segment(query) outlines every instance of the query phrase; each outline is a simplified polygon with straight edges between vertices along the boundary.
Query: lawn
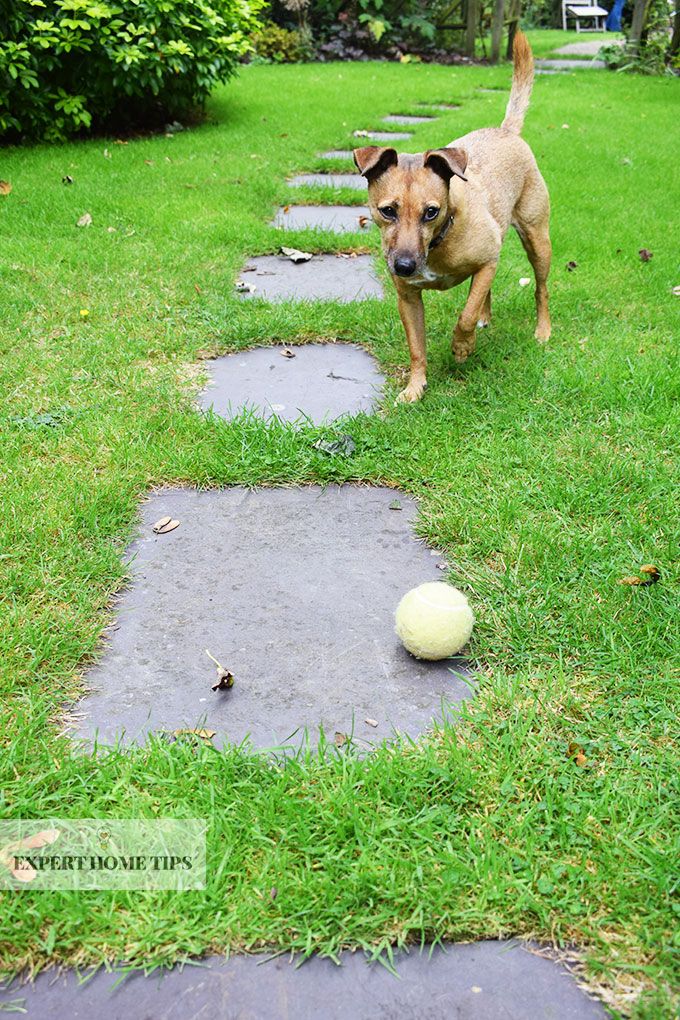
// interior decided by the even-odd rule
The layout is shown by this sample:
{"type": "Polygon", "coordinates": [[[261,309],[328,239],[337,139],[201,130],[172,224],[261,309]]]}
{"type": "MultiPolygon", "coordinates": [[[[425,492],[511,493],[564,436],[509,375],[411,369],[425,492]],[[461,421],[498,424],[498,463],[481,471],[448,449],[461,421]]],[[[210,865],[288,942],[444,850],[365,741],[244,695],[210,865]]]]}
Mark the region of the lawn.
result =
{"type": "MultiPolygon", "coordinates": [[[[387,112],[409,112],[428,102],[460,101],[461,108],[419,127],[410,148],[424,149],[502,118],[506,95],[477,88],[509,85],[510,69],[370,64],[248,67],[210,103],[208,124],[174,135],[0,151],[0,175],[14,190],[0,201],[2,513],[0,517],[0,794],[5,817],[127,817],[165,815],[209,818],[209,884],[204,893],[4,895],[0,964],[5,969],[120,959],[155,967],[211,949],[281,947],[335,954],[343,945],[381,948],[410,941],[523,935],[579,950],[585,977],[618,1012],[654,1020],[673,1016],[670,990],[677,979],[677,916],[670,908],[678,861],[677,641],[678,567],[678,321],[677,204],[672,205],[672,173],[680,158],[677,118],[680,82],[583,72],[538,80],[525,131],[547,179],[553,202],[552,341],[541,347],[533,340],[533,296],[517,282],[529,269],[517,238],[508,238],[494,288],[494,322],[465,366],[453,365],[448,338],[464,292],[428,295],[430,388],[419,406],[392,406],[409,359],[391,290],[381,303],[262,306],[238,301],[232,288],[247,255],[276,251],[281,240],[268,224],[277,204],[291,200],[286,174],[329,167],[317,153],[351,144],[351,129],[376,127],[387,112]],[[468,592],[478,620],[471,651],[480,675],[478,695],[462,707],[457,725],[362,760],[347,752],[301,757],[286,767],[237,747],[226,751],[153,741],[143,749],[90,754],[74,749],[61,728],[125,578],[123,554],[145,492],[163,482],[216,486],[358,480],[400,487],[420,500],[419,532],[448,554],[451,581],[468,592]],[[343,423],[357,444],[354,455],[329,457],[312,446],[320,430],[214,421],[193,409],[205,356],[258,344],[319,339],[356,341],[374,353],[391,379],[382,413],[343,423]],[[618,583],[648,562],[659,566],[661,583],[642,589],[618,583]],[[87,211],[93,226],[75,227],[87,211]]],[[[290,241],[317,251],[379,246],[376,239],[297,234],[290,241]]],[[[322,196],[359,203],[362,193],[339,191],[322,196]]]]}

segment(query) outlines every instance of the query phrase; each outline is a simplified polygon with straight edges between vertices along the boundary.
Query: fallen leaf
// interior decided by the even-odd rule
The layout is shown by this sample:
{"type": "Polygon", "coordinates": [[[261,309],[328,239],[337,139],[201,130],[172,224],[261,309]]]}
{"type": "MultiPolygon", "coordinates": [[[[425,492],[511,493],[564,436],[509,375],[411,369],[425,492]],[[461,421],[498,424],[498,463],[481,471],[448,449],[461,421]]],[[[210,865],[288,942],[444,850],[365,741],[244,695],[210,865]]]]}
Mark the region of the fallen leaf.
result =
{"type": "Polygon", "coordinates": [[[530,285],[532,279],[525,277],[519,279],[519,283],[520,287],[525,287],[529,285],[530,285]]]}
{"type": "Polygon", "coordinates": [[[62,183],[65,185],[70,185],[74,183],[74,181],[73,177],[69,175],[65,175],[62,179],[62,183]]]}
{"type": "Polygon", "coordinates": [[[184,735],[195,736],[205,741],[210,741],[216,735],[216,731],[203,728],[182,728],[171,731],[173,737],[178,738],[184,735]]]}
{"type": "Polygon", "coordinates": [[[680,297],[680,285],[672,287],[672,295],[680,297]]]}
{"type": "Polygon", "coordinates": [[[570,125],[566,123],[563,123],[562,125],[562,129],[569,129],[570,125]]]}
{"type": "Polygon", "coordinates": [[[578,264],[578,263],[572,260],[571,259],[568,263],[567,261],[566,267],[567,271],[572,272],[577,268],[578,264]]]}
{"type": "Polygon", "coordinates": [[[195,283],[194,286],[195,291],[200,295],[201,293],[202,295],[202,291],[198,284],[195,283]]]}
{"type": "Polygon", "coordinates": [[[206,649],[204,653],[216,664],[217,681],[212,687],[212,691],[221,690],[226,690],[232,688],[235,680],[234,675],[225,667],[206,649]]]}
{"type": "Polygon", "coordinates": [[[179,520],[175,520],[170,517],[163,517],[156,522],[152,527],[152,531],[156,534],[166,534],[176,529],[180,524],[179,520]]]}
{"type": "Polygon", "coordinates": [[[283,246],[280,249],[280,253],[287,257],[295,264],[303,263],[310,261],[313,257],[313,253],[304,252],[294,248],[290,248],[283,246]]]}
{"type": "Polygon", "coordinates": [[[634,575],[625,577],[619,580],[618,584],[632,586],[650,586],[658,582],[661,576],[660,570],[655,565],[647,564],[640,567],[640,573],[647,575],[643,578],[634,575]]]}
{"type": "Polygon", "coordinates": [[[638,253],[641,261],[646,263],[650,261],[653,257],[653,253],[649,250],[645,248],[641,248],[638,253]]]}
{"type": "Polygon", "coordinates": [[[344,434],[335,440],[329,440],[319,439],[313,445],[314,448],[324,453],[332,455],[342,455],[349,456],[354,453],[356,449],[356,445],[352,437],[348,434],[344,434]]]}
{"type": "Polygon", "coordinates": [[[366,718],[364,722],[374,728],[378,726],[378,721],[371,718],[366,718]]]}
{"type": "Polygon", "coordinates": [[[347,735],[341,732],[337,731],[335,732],[334,741],[336,747],[340,748],[344,746],[348,741],[347,735]]]}
{"type": "Polygon", "coordinates": [[[296,356],[295,352],[288,347],[285,347],[279,352],[282,357],[289,359],[297,357],[296,356]]]}
{"type": "Polygon", "coordinates": [[[107,227],[107,232],[112,233],[117,232],[117,228],[113,227],[114,226],[111,226],[107,227]]]}
{"type": "Polygon", "coordinates": [[[12,190],[12,186],[10,182],[2,180],[0,180],[0,195],[6,196],[10,194],[12,190]]]}
{"type": "Polygon", "coordinates": [[[276,887],[272,887],[270,891],[270,898],[272,901],[276,900],[278,893],[278,891],[276,887]]]}
{"type": "Polygon", "coordinates": [[[79,218],[76,224],[77,227],[89,227],[92,225],[93,221],[91,214],[88,211],[79,218]]]}
{"type": "Polygon", "coordinates": [[[238,293],[254,293],[256,289],[256,285],[248,283],[239,279],[235,284],[235,288],[238,293]]]}
{"type": "Polygon", "coordinates": [[[369,217],[365,215],[361,215],[358,217],[358,221],[360,229],[364,229],[368,225],[370,221],[369,217]]]}
{"type": "Polygon", "coordinates": [[[154,165],[154,161],[146,159],[144,162],[147,165],[152,166],[154,165]]]}
{"type": "Polygon", "coordinates": [[[437,569],[441,570],[443,571],[448,569],[448,564],[445,562],[440,562],[436,564],[437,569]]]}
{"type": "Polygon", "coordinates": [[[285,205],[283,208],[283,213],[286,214],[290,211],[290,207],[289,205],[285,205]]]}
{"type": "Polygon", "coordinates": [[[578,752],[574,759],[576,766],[584,767],[587,763],[586,756],[582,752],[578,752]]]}

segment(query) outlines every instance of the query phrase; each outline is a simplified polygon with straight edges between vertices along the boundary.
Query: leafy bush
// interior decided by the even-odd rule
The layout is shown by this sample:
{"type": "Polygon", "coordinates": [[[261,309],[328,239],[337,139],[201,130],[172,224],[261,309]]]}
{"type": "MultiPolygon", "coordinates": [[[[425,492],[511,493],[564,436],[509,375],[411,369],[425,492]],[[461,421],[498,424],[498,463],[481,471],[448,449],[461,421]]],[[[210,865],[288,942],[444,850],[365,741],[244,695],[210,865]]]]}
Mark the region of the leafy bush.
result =
{"type": "Polygon", "coordinates": [[[313,55],[310,34],[304,30],[291,30],[282,27],[272,22],[267,22],[262,27],[252,38],[253,47],[256,55],[264,62],[281,63],[293,63],[310,59],[313,55]]]}
{"type": "Polygon", "coordinates": [[[266,0],[54,0],[0,0],[0,139],[35,139],[60,140],[86,129],[111,123],[162,123],[164,118],[180,116],[203,103],[212,88],[233,74],[239,59],[250,47],[248,35],[259,28],[258,14],[266,0]]]}

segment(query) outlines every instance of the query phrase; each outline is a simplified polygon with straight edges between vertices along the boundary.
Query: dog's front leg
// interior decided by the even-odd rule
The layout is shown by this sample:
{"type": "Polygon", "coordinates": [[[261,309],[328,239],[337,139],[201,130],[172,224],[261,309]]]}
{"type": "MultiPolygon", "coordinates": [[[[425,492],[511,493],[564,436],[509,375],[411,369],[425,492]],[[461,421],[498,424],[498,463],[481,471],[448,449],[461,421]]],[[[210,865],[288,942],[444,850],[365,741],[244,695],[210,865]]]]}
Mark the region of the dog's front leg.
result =
{"type": "Polygon", "coordinates": [[[426,348],[424,308],[421,289],[395,280],[398,298],[398,309],[406,333],[410,354],[410,375],[408,384],[396,399],[401,402],[415,402],[420,399],[427,385],[426,376],[426,348]]]}
{"type": "Polygon", "coordinates": [[[464,308],[457,322],[452,339],[452,349],[456,362],[461,363],[475,350],[476,327],[484,309],[497,268],[497,263],[493,262],[484,266],[474,274],[468,297],[464,308]]]}

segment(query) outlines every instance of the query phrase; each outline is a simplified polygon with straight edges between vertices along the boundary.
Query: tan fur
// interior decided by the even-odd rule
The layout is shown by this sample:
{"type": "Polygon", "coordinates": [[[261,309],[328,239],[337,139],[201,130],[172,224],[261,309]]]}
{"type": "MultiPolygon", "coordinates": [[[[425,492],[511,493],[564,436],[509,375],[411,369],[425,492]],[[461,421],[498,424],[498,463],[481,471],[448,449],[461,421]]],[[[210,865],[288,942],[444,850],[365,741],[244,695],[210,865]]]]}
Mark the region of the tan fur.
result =
{"type": "Polygon", "coordinates": [[[397,155],[395,149],[370,146],[355,151],[355,162],[369,182],[369,204],[373,218],[381,229],[383,250],[397,290],[398,306],[410,349],[411,371],[408,385],[399,400],[418,401],[426,386],[425,322],[422,295],[423,289],[447,289],[471,278],[470,293],[453,333],[452,348],[456,361],[462,362],[474,351],[476,326],[491,321],[491,288],[504,236],[511,225],[517,230],[536,276],[537,340],[546,341],[551,331],[546,282],[550,266],[549,196],[531,149],[519,136],[533,81],[533,57],[525,36],[518,32],[515,38],[513,84],[503,126],[474,131],[441,149],[415,155],[397,155]],[[438,212],[430,222],[423,221],[427,208],[438,212]],[[388,221],[380,210],[394,210],[395,218],[388,221]],[[444,232],[440,242],[430,246],[444,232]]]}

